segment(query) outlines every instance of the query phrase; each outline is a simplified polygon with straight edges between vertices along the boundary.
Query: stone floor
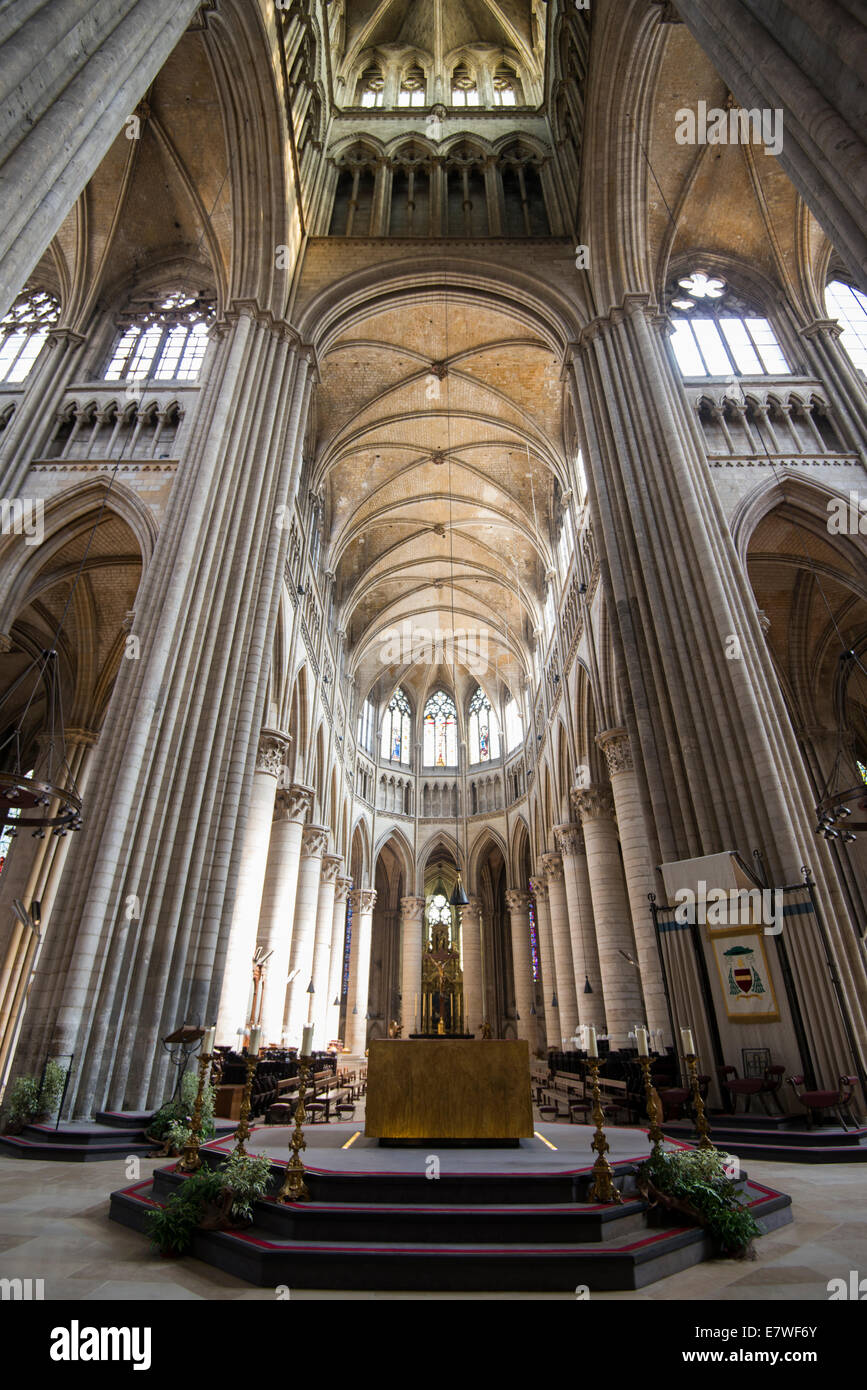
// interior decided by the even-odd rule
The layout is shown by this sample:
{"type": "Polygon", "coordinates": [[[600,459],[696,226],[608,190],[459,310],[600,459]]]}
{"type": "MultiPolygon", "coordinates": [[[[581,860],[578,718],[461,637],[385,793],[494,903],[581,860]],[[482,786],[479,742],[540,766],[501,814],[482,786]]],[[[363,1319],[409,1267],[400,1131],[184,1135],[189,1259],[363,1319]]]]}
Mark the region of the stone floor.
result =
{"type": "MultiPolygon", "coordinates": [[[[134,1159],[87,1164],[47,1162],[0,1157],[0,1277],[44,1279],[45,1299],[74,1303],[91,1300],[274,1300],[274,1292],[249,1286],[192,1258],[166,1261],[150,1253],[144,1238],[108,1220],[108,1194],[113,1190],[148,1175],[161,1160],[134,1159]]],[[[752,1178],[793,1196],[794,1223],[758,1241],[755,1262],[716,1261],[676,1274],[642,1291],[592,1294],[593,1299],[785,1301],[791,1299],[826,1301],[828,1281],[858,1271],[867,1277],[867,1212],[863,1166],[836,1164],[826,1166],[753,1162],[748,1167],[752,1178]]],[[[391,1292],[343,1293],[331,1291],[292,1290],[294,1300],[449,1297],[391,1292]]],[[[559,1298],[574,1302],[573,1294],[505,1294],[496,1298],[559,1298]]],[[[458,1294],[458,1299],[486,1298],[478,1294],[458,1294]]]]}

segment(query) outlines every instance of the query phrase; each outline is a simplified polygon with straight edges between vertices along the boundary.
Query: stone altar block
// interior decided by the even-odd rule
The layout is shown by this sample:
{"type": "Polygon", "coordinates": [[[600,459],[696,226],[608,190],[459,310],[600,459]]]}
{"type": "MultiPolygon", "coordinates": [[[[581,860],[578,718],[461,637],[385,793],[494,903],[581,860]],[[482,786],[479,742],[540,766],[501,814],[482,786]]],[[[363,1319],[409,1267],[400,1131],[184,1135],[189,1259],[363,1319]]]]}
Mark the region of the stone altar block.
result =
{"type": "Polygon", "coordinates": [[[528,1041],[440,1039],[374,1039],[369,1046],[365,1136],[388,1140],[420,1140],[433,1139],[514,1141],[534,1135],[529,1066],[528,1041]]]}

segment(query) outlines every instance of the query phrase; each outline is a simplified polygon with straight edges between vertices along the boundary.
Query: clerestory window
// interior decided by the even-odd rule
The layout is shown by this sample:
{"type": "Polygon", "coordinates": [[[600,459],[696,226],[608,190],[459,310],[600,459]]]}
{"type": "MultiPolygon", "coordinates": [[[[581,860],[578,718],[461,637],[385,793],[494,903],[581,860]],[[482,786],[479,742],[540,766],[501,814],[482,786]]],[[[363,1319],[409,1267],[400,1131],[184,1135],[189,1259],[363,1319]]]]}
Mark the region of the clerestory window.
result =
{"type": "Polygon", "coordinates": [[[362,74],[359,93],[361,106],[368,108],[382,108],[384,101],[384,94],[385,82],[381,69],[376,65],[372,65],[362,74]]]}
{"type": "Polygon", "coordinates": [[[419,65],[414,65],[405,74],[398,93],[398,105],[402,107],[423,107],[426,103],[426,81],[424,72],[419,65]]]}
{"type": "Polygon", "coordinates": [[[41,290],[24,289],[0,323],[0,382],[17,384],[25,380],[32,368],[48,336],[49,329],[58,321],[60,310],[59,302],[54,296],[41,290]]]}
{"type": "Polygon", "coordinates": [[[840,342],[857,369],[867,376],[867,296],[845,282],[831,281],[826,288],[826,305],[829,316],[838,319],[842,329],[840,342]]]}
{"type": "Polygon", "coordinates": [[[497,759],[500,754],[500,733],[496,716],[487,697],[481,687],[478,687],[470,702],[468,724],[469,764],[476,765],[497,759]]]}
{"type": "Polygon", "coordinates": [[[670,341],[679,367],[685,377],[712,377],[788,375],[791,370],[769,321],[765,318],[750,315],[729,290],[725,281],[699,270],[677,281],[670,298],[674,331],[670,341]]]}
{"type": "Polygon", "coordinates": [[[387,708],[381,735],[381,759],[409,765],[411,758],[411,708],[408,700],[401,687],[397,688],[387,708]]]}
{"type": "Polygon", "coordinates": [[[212,301],[179,292],[170,295],[137,311],[125,314],[104,378],[108,381],[142,382],[148,379],[163,381],[192,381],[197,379],[208,343],[208,331],[215,318],[215,307],[212,301]]]}
{"type": "Polygon", "coordinates": [[[479,105],[479,94],[476,81],[465,64],[460,64],[454,69],[451,86],[451,102],[452,106],[469,107],[475,107],[479,105]]]}

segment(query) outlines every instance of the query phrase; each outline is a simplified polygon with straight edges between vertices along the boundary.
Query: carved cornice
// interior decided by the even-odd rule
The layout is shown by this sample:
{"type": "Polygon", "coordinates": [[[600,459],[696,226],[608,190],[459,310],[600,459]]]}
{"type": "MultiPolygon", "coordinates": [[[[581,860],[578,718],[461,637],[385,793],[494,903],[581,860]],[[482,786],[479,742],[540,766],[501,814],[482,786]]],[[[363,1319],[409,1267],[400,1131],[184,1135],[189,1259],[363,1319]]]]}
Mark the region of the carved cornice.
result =
{"type": "Polygon", "coordinates": [[[257,750],[255,770],[279,778],[285,762],[285,757],[290,741],[290,736],[286,733],[277,730],[265,728],[261,730],[257,750]]]}
{"type": "MultiPolygon", "coordinates": [[[[564,858],[586,853],[583,833],[580,824],[568,823],[554,827],[554,836],[559,852],[564,858]]],[[[577,794],[573,792],[573,798],[577,794]]]]}
{"type": "Polygon", "coordinates": [[[550,852],[542,855],[541,859],[544,873],[549,886],[551,882],[562,881],[564,876],[562,857],[559,853],[550,852]]]}
{"type": "Polygon", "coordinates": [[[530,894],[523,890],[511,889],[506,892],[505,897],[507,906],[510,913],[515,914],[527,914],[530,901],[530,894]]]}
{"type": "Polygon", "coordinates": [[[622,728],[614,728],[603,732],[597,735],[596,742],[605,754],[609,773],[612,777],[618,773],[634,770],[634,765],[628,732],[622,728]]]}
{"type": "Polygon", "coordinates": [[[422,897],[407,896],[400,899],[401,920],[404,922],[421,922],[423,918],[425,903],[425,899],[422,897]]]}
{"type": "Polygon", "coordinates": [[[321,858],[327,851],[330,830],[324,826],[305,825],[302,832],[301,853],[301,859],[321,858]]]}
{"type": "Polygon", "coordinates": [[[303,822],[312,808],[314,796],[314,789],[298,784],[293,784],[287,789],[281,789],[276,794],[274,820],[303,822]]]}
{"type": "Polygon", "coordinates": [[[330,883],[336,882],[339,872],[342,867],[343,863],[342,857],[325,853],[322,858],[321,878],[321,882],[330,883]]]}
{"type": "Polygon", "coordinates": [[[603,787],[597,786],[582,790],[572,790],[571,797],[573,808],[581,820],[582,824],[590,820],[605,819],[615,820],[615,809],[613,795],[610,787],[603,787]]]}
{"type": "Polygon", "coordinates": [[[375,889],[355,889],[350,893],[349,898],[354,914],[361,914],[373,912],[377,899],[377,893],[375,889]]]}

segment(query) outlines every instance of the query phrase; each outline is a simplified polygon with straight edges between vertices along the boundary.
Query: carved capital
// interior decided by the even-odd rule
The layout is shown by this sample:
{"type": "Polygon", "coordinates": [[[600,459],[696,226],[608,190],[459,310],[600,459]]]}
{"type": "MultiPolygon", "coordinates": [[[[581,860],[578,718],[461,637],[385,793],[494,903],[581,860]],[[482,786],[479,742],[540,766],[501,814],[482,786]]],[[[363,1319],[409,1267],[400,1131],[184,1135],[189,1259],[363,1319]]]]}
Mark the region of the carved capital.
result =
{"type": "Polygon", "coordinates": [[[460,910],[461,916],[461,922],[464,923],[468,920],[476,922],[479,920],[481,912],[481,902],[478,897],[470,895],[468,903],[463,906],[460,910]]]}
{"type": "Polygon", "coordinates": [[[837,319],[815,319],[799,330],[800,335],[809,339],[815,339],[825,335],[838,340],[842,334],[843,329],[837,319]]]}
{"type": "Polygon", "coordinates": [[[336,881],[335,898],[335,904],[345,904],[352,885],[352,879],[348,877],[339,876],[336,881]]]}
{"type": "Polygon", "coordinates": [[[597,736],[596,742],[603,751],[605,755],[610,776],[626,771],[634,770],[634,765],[628,732],[622,728],[615,728],[603,732],[597,736]]]}
{"type": "Polygon", "coordinates": [[[615,811],[613,795],[610,787],[596,786],[587,789],[573,791],[571,795],[573,808],[581,819],[582,824],[590,820],[615,818],[615,811]]]}
{"type": "Polygon", "coordinates": [[[303,822],[312,808],[314,795],[313,789],[297,784],[292,784],[289,788],[279,790],[276,794],[274,820],[303,822]]]}
{"type": "Polygon", "coordinates": [[[9,634],[4,633],[0,633],[0,655],[10,652],[13,648],[13,640],[9,634]]]}
{"type": "Polygon", "coordinates": [[[530,889],[537,902],[544,901],[547,897],[547,884],[544,877],[535,877],[530,879],[530,889]]]}
{"type": "Polygon", "coordinates": [[[771,627],[771,620],[767,613],[761,609],[757,609],[757,617],[759,625],[763,635],[767,637],[771,627]]]}
{"type": "Polygon", "coordinates": [[[340,868],[341,868],[344,860],[339,856],[328,854],[324,854],[322,858],[321,881],[327,883],[336,882],[340,868]]]}
{"type": "MultiPolygon", "coordinates": [[[[567,857],[586,853],[583,832],[580,825],[570,823],[554,827],[555,841],[561,856],[567,857]]],[[[573,792],[573,797],[578,794],[573,792]]]]}
{"type": "Polygon", "coordinates": [[[279,777],[284,764],[291,736],[280,731],[266,728],[261,731],[257,750],[255,770],[275,777],[279,777]]]}
{"type": "Polygon", "coordinates": [[[377,893],[375,889],[355,889],[350,893],[349,898],[354,914],[371,913],[376,905],[377,893]]]}
{"type": "Polygon", "coordinates": [[[400,899],[401,920],[406,923],[416,922],[421,923],[423,917],[425,905],[425,899],[421,897],[408,896],[400,899]]]}
{"type": "Polygon", "coordinates": [[[510,889],[506,892],[505,897],[508,909],[511,914],[527,914],[530,901],[530,894],[523,890],[510,889]]]}
{"type": "Polygon", "coordinates": [[[302,832],[301,853],[301,859],[321,858],[327,852],[329,835],[329,831],[327,827],[311,825],[305,825],[302,832]]]}
{"type": "Polygon", "coordinates": [[[548,884],[557,881],[562,881],[564,875],[562,858],[559,853],[548,852],[542,855],[541,860],[545,876],[548,884]]]}

